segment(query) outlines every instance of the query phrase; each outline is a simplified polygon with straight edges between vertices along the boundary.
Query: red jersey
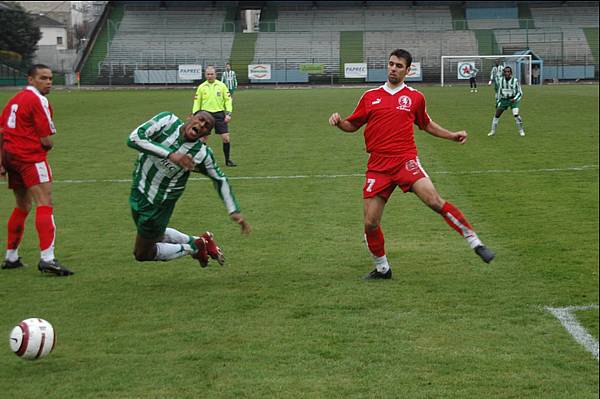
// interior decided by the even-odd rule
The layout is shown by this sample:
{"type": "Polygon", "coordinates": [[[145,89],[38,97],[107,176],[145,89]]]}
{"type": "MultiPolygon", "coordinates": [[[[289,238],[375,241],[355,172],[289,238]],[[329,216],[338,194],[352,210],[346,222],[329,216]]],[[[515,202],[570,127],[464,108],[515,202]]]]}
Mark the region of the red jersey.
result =
{"type": "Polygon", "coordinates": [[[417,124],[423,130],[431,121],[426,111],[425,97],[420,92],[404,84],[393,90],[384,85],[378,88],[370,90],[364,93],[352,115],[346,119],[355,126],[360,127],[367,123],[364,133],[365,145],[368,153],[384,156],[400,157],[404,159],[409,159],[417,157],[417,150],[414,139],[414,132],[413,125],[417,124]]]}
{"type": "Polygon", "coordinates": [[[40,162],[46,160],[47,150],[42,147],[40,138],[55,134],[56,130],[52,119],[53,111],[48,99],[32,86],[28,86],[12,98],[5,107],[0,117],[0,130],[3,134],[3,150],[10,153],[19,160],[29,162],[40,162]]]}

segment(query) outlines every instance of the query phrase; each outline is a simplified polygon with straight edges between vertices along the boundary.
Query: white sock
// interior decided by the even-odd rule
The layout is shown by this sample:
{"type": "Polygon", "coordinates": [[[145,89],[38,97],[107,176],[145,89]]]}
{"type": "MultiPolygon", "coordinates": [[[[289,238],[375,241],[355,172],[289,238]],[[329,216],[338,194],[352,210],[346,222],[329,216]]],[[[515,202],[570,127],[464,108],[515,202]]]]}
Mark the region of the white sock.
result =
{"type": "Polygon", "coordinates": [[[524,131],[523,126],[523,122],[520,116],[518,115],[516,116],[515,117],[515,122],[517,127],[520,133],[524,131]]]}
{"type": "Polygon", "coordinates": [[[11,262],[13,262],[17,261],[19,257],[18,252],[18,248],[16,249],[7,249],[5,259],[11,262]]]}
{"type": "Polygon", "coordinates": [[[492,126],[491,131],[494,132],[495,132],[499,121],[499,118],[495,117],[494,117],[492,122],[492,126]]]}
{"type": "Polygon", "coordinates": [[[164,236],[162,242],[166,243],[179,244],[189,244],[194,241],[197,237],[192,236],[182,233],[175,229],[167,227],[165,231],[164,236]]]}
{"type": "Polygon", "coordinates": [[[381,273],[386,273],[390,268],[389,264],[388,263],[387,257],[385,255],[380,257],[373,256],[373,258],[375,262],[376,269],[381,273]]]}
{"type": "Polygon", "coordinates": [[[46,249],[41,251],[41,259],[47,262],[50,262],[54,260],[55,259],[54,250],[54,245],[52,245],[46,249]]]}
{"type": "Polygon", "coordinates": [[[472,250],[473,249],[474,249],[478,246],[483,245],[483,244],[476,234],[473,231],[473,233],[465,237],[472,250]]]}
{"type": "Polygon", "coordinates": [[[164,261],[172,260],[184,256],[194,253],[194,251],[189,244],[182,244],[162,243],[156,243],[156,255],[155,260],[164,261]]]}

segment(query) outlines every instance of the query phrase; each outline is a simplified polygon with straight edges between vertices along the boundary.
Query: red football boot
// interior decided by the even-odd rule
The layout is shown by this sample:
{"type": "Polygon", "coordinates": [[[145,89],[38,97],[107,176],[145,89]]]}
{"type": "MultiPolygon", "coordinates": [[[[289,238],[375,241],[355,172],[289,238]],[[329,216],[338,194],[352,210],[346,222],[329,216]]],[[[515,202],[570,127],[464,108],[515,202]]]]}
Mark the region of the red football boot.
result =
{"type": "Polygon", "coordinates": [[[225,260],[223,252],[217,244],[215,243],[213,234],[207,231],[201,236],[206,242],[206,247],[208,255],[219,263],[219,265],[224,266],[225,260]]]}
{"type": "Polygon", "coordinates": [[[204,237],[200,237],[194,241],[197,250],[194,254],[190,255],[195,259],[199,261],[201,267],[207,267],[209,260],[207,248],[207,243],[204,237]]]}

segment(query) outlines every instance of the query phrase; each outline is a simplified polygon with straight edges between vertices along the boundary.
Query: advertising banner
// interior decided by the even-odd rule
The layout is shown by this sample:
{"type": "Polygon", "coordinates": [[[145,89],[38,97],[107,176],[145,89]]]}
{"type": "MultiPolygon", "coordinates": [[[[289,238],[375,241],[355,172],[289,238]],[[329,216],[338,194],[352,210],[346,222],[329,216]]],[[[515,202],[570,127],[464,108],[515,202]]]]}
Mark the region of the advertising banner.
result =
{"type": "Polygon", "coordinates": [[[178,65],[178,76],[180,80],[202,80],[203,76],[202,75],[202,65],[191,64],[178,65]]]}
{"type": "Polygon", "coordinates": [[[421,63],[419,62],[412,62],[410,68],[410,72],[407,74],[406,79],[416,80],[421,81],[422,79],[422,74],[421,63]]]}
{"type": "Polygon", "coordinates": [[[344,78],[367,78],[367,63],[344,63],[344,78]]]}
{"type": "Polygon", "coordinates": [[[248,78],[258,80],[271,80],[271,64],[249,64],[248,67],[248,78]]]}
{"type": "Polygon", "coordinates": [[[324,64],[310,64],[306,63],[308,64],[300,64],[299,67],[300,72],[302,72],[310,74],[323,74],[325,69],[325,68],[324,64]]]}

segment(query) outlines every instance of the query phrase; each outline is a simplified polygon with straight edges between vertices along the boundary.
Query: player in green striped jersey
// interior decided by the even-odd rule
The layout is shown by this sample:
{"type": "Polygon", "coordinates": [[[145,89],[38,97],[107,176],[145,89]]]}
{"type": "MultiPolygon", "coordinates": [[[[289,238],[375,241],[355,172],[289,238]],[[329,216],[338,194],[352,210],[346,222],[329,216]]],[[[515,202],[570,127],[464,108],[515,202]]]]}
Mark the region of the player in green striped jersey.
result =
{"type": "Polygon", "coordinates": [[[133,218],[137,227],[137,234],[134,251],[135,258],[139,261],[166,261],[189,255],[198,260],[203,267],[207,265],[209,256],[221,264],[225,261],[222,252],[214,241],[211,233],[207,232],[199,237],[185,234],[167,226],[177,201],[183,193],[191,171],[200,172],[211,179],[232,220],[240,225],[243,234],[248,234],[251,228],[240,211],[239,205],[226,177],[217,165],[212,151],[201,139],[209,134],[214,125],[214,119],[211,114],[205,111],[198,111],[188,118],[185,123],[169,111],[160,113],[138,127],[129,136],[127,146],[140,151],[133,174],[133,183],[129,200],[133,218]]]}
{"type": "Polygon", "coordinates": [[[490,78],[488,84],[488,86],[492,85],[493,82],[495,90],[497,90],[497,81],[503,78],[503,71],[505,67],[504,63],[499,59],[494,60],[495,65],[490,72],[490,78]]]}
{"type": "Polygon", "coordinates": [[[505,66],[503,73],[503,78],[496,81],[496,112],[493,119],[491,131],[487,135],[492,136],[496,135],[496,130],[500,117],[504,111],[510,107],[516,123],[520,136],[525,136],[522,119],[519,112],[520,101],[523,95],[520,85],[517,79],[512,76],[512,68],[509,66],[505,66]]]}
{"type": "Polygon", "coordinates": [[[234,93],[237,88],[238,84],[237,79],[236,72],[231,69],[231,64],[226,62],[225,67],[225,72],[224,70],[221,77],[221,81],[226,85],[229,90],[231,96],[233,97],[234,93]]]}

